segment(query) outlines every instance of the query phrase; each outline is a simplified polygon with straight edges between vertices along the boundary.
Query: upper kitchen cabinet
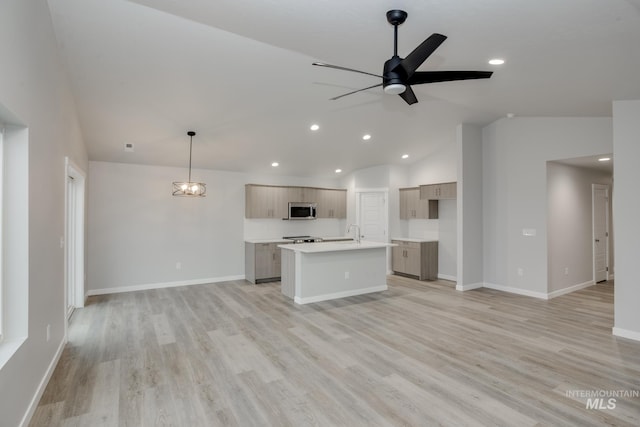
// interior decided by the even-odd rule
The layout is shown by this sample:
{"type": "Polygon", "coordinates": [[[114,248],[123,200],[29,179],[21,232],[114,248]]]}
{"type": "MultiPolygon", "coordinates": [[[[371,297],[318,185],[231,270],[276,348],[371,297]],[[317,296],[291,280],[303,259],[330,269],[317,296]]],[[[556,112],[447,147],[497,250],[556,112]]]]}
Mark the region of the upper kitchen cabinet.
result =
{"type": "Polygon", "coordinates": [[[420,199],[432,200],[457,199],[457,182],[450,182],[448,183],[442,183],[436,184],[422,185],[419,187],[420,191],[420,199]]]}
{"type": "Polygon", "coordinates": [[[346,190],[332,189],[317,189],[317,214],[318,218],[346,218],[346,196],[347,192],[346,190]]]}
{"type": "Polygon", "coordinates": [[[317,218],[346,218],[346,190],[338,189],[328,189],[308,187],[276,186],[253,184],[246,184],[245,189],[245,217],[249,219],[254,218],[269,218],[280,219],[288,217],[288,202],[300,202],[317,203],[317,218]]]}
{"type": "Polygon", "coordinates": [[[308,187],[287,187],[288,198],[288,202],[299,202],[318,203],[319,194],[318,193],[320,189],[308,187]]]}
{"type": "Polygon", "coordinates": [[[274,218],[281,219],[288,217],[288,208],[289,196],[288,187],[271,186],[263,185],[247,184],[245,187],[245,218],[274,218]]]}
{"type": "Polygon", "coordinates": [[[423,200],[420,198],[421,192],[419,187],[414,187],[412,188],[402,188],[399,190],[400,196],[400,219],[438,219],[438,200],[423,200]]]}

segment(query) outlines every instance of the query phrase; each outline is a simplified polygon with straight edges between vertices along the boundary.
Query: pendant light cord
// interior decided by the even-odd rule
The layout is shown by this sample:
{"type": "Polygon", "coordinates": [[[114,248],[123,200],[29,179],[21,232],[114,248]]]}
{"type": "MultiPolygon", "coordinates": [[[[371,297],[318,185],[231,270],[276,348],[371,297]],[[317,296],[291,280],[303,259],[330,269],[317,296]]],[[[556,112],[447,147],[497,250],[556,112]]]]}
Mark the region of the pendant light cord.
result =
{"type": "Polygon", "coordinates": [[[189,165],[189,174],[188,183],[191,183],[191,175],[192,157],[192,143],[193,135],[190,135],[190,146],[189,165]]]}

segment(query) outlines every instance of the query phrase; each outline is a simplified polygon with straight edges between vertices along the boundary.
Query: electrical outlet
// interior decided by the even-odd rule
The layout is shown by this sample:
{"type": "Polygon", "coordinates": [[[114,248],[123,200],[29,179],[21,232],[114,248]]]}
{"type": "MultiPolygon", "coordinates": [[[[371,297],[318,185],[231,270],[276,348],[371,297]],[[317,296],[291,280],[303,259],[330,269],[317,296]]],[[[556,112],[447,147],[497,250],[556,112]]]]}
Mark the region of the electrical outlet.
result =
{"type": "Polygon", "coordinates": [[[176,262],[176,269],[179,270],[180,270],[182,266],[181,267],[181,262],[176,262]]]}
{"type": "Polygon", "coordinates": [[[569,273],[569,268],[567,267],[565,267],[564,272],[565,275],[568,275],[569,273]]]}
{"type": "Polygon", "coordinates": [[[524,272],[523,268],[518,268],[517,271],[518,276],[522,277],[524,276],[524,272]]]}
{"type": "Polygon", "coordinates": [[[49,342],[51,337],[51,325],[49,324],[47,324],[46,329],[46,341],[49,342]]]}
{"type": "Polygon", "coordinates": [[[349,279],[350,278],[350,274],[348,271],[344,273],[344,275],[345,279],[349,279]]]}

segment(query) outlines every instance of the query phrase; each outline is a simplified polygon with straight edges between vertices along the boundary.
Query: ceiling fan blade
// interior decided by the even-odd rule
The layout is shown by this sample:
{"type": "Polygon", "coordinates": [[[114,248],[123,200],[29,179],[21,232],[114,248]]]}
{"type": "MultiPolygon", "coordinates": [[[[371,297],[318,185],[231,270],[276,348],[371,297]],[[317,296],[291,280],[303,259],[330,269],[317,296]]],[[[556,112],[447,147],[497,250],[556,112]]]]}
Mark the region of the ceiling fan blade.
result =
{"type": "Polygon", "coordinates": [[[423,72],[415,72],[407,81],[408,84],[420,84],[441,82],[462,80],[490,78],[493,72],[483,71],[427,71],[423,72]]]}
{"type": "Polygon", "coordinates": [[[373,88],[377,87],[382,86],[382,83],[380,83],[375,85],[361,89],[357,90],[347,93],[331,98],[329,99],[332,100],[336,100],[349,95],[363,91],[373,88]]]}
{"type": "Polygon", "coordinates": [[[382,76],[375,74],[358,70],[353,69],[340,66],[333,65],[319,62],[315,62],[311,64],[313,65],[323,67],[331,68],[340,70],[354,72],[368,75],[376,77],[382,78],[382,76]]]}
{"type": "Polygon", "coordinates": [[[407,102],[407,104],[411,105],[418,102],[417,98],[416,98],[415,94],[409,85],[407,85],[405,90],[404,92],[399,94],[399,96],[407,102]]]}
{"type": "Polygon", "coordinates": [[[425,40],[395,67],[394,71],[398,72],[398,67],[405,71],[407,77],[410,77],[417,69],[417,68],[448,38],[442,34],[434,33],[425,40]]]}

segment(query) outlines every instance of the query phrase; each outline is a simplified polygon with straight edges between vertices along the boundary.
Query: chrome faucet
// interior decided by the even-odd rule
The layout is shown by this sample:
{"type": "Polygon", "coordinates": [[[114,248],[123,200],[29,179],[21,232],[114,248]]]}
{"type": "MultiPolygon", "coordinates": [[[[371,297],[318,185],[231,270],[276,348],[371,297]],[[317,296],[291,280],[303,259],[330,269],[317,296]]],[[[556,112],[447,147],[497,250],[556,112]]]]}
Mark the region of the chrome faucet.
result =
{"type": "Polygon", "coordinates": [[[355,232],[354,239],[356,242],[356,243],[360,243],[361,242],[360,235],[360,229],[359,225],[355,224],[350,224],[347,228],[346,232],[347,234],[352,230],[350,229],[355,228],[355,232]]]}

